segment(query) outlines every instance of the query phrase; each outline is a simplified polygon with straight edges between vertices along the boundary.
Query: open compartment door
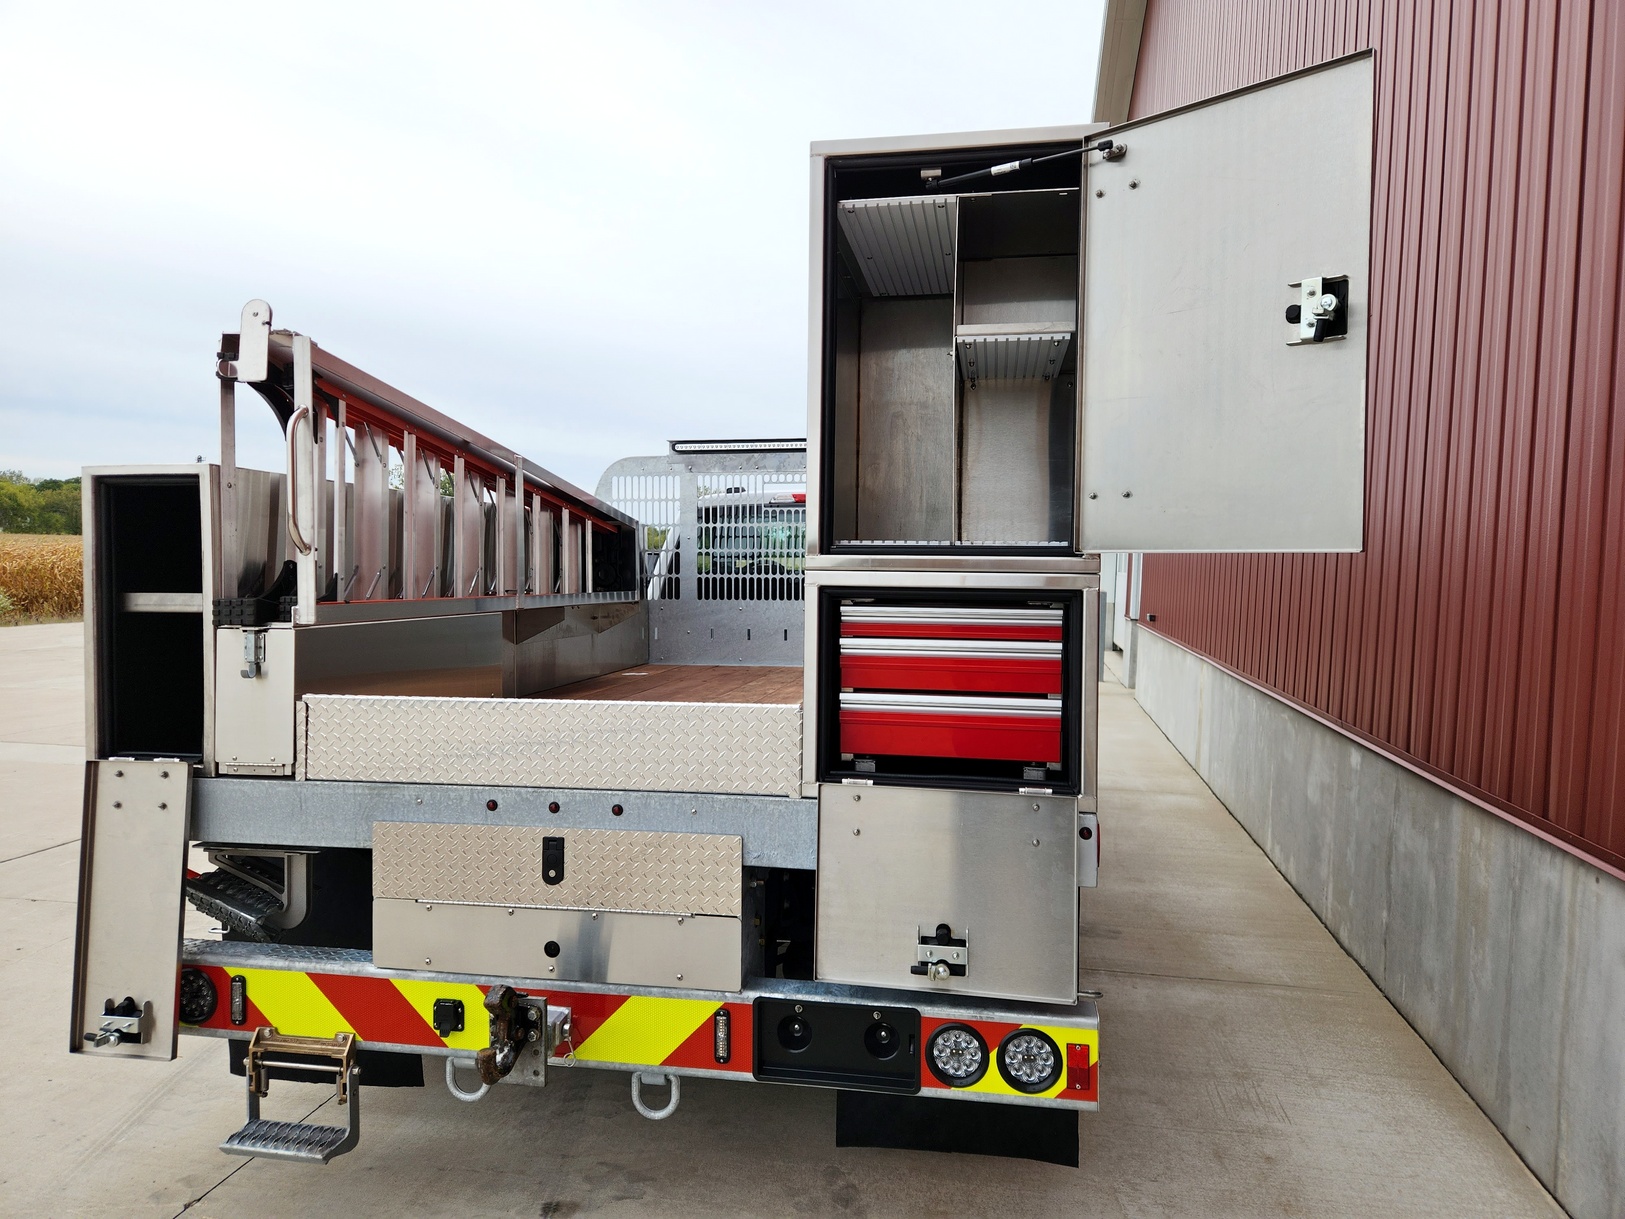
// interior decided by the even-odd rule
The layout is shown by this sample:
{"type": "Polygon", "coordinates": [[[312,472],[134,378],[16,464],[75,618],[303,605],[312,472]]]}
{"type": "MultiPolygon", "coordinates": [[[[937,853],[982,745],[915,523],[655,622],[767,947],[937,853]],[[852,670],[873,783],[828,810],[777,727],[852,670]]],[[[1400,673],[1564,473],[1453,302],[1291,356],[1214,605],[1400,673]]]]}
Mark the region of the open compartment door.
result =
{"type": "Polygon", "coordinates": [[[1358,551],[1363,541],[1373,68],[1369,53],[1112,130],[1125,152],[1114,160],[1092,156],[1086,180],[1082,375],[1084,379],[1079,541],[1090,551],[1358,551]]]}

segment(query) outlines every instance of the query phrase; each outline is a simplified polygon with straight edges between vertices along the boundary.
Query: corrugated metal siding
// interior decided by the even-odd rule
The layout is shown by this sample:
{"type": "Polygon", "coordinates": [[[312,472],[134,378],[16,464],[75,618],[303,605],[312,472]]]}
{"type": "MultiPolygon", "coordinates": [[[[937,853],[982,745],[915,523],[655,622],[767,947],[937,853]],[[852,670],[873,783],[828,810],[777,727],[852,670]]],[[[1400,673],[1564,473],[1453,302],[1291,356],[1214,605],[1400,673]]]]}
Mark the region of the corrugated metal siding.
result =
{"type": "Polygon", "coordinates": [[[1547,823],[1559,837],[1619,862],[1625,852],[1625,362],[1621,362],[1621,251],[1625,164],[1625,6],[1612,2],[1531,4],[1491,0],[1150,0],[1131,111],[1136,118],[1369,47],[1377,50],[1367,552],[1353,556],[1148,557],[1140,607],[1163,633],[1517,813],[1547,823]]]}

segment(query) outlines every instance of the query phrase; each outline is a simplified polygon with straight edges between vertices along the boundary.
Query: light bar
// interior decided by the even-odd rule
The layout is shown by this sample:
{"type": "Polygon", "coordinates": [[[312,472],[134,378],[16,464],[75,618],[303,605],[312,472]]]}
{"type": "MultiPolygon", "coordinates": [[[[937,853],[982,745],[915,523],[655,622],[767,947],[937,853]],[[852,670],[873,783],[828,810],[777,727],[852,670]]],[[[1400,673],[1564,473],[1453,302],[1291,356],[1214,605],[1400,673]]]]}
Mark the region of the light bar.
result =
{"type": "Polygon", "coordinates": [[[805,452],[807,445],[805,438],[781,438],[775,439],[741,440],[669,440],[670,451],[678,454],[739,452],[805,452]]]}

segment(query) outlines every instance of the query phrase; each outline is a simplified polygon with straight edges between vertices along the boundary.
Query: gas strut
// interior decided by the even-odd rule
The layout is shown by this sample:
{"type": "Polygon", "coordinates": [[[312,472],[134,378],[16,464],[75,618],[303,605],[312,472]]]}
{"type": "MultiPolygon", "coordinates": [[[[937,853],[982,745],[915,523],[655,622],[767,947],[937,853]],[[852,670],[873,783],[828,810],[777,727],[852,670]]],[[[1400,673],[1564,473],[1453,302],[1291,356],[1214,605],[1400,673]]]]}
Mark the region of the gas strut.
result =
{"type": "Polygon", "coordinates": [[[1083,146],[1036,158],[1029,157],[1007,162],[948,178],[930,181],[931,190],[964,183],[984,177],[999,176],[1019,171],[1027,167],[1079,155],[1091,150],[1098,152],[1106,159],[1116,159],[1118,146],[1108,137],[1091,146],[1083,146]]]}

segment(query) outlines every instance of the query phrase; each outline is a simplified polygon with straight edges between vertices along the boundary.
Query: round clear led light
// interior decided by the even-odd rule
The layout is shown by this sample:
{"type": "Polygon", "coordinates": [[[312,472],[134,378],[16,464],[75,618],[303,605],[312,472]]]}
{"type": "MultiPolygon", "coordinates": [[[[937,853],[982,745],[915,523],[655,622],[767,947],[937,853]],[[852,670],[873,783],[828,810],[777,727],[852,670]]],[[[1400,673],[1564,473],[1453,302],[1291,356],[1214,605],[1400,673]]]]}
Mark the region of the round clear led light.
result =
{"type": "Polygon", "coordinates": [[[933,1075],[941,1082],[951,1087],[966,1087],[977,1082],[985,1074],[989,1061],[986,1043],[972,1027],[961,1024],[948,1024],[942,1026],[933,1033],[928,1044],[927,1064],[933,1075]]]}
{"type": "Polygon", "coordinates": [[[1039,1093],[1047,1090],[1055,1084],[1060,1076],[1061,1058],[1055,1043],[1044,1033],[1031,1029],[1017,1029],[1001,1043],[998,1060],[1000,1074],[1011,1087],[1025,1093],[1039,1093]]]}

